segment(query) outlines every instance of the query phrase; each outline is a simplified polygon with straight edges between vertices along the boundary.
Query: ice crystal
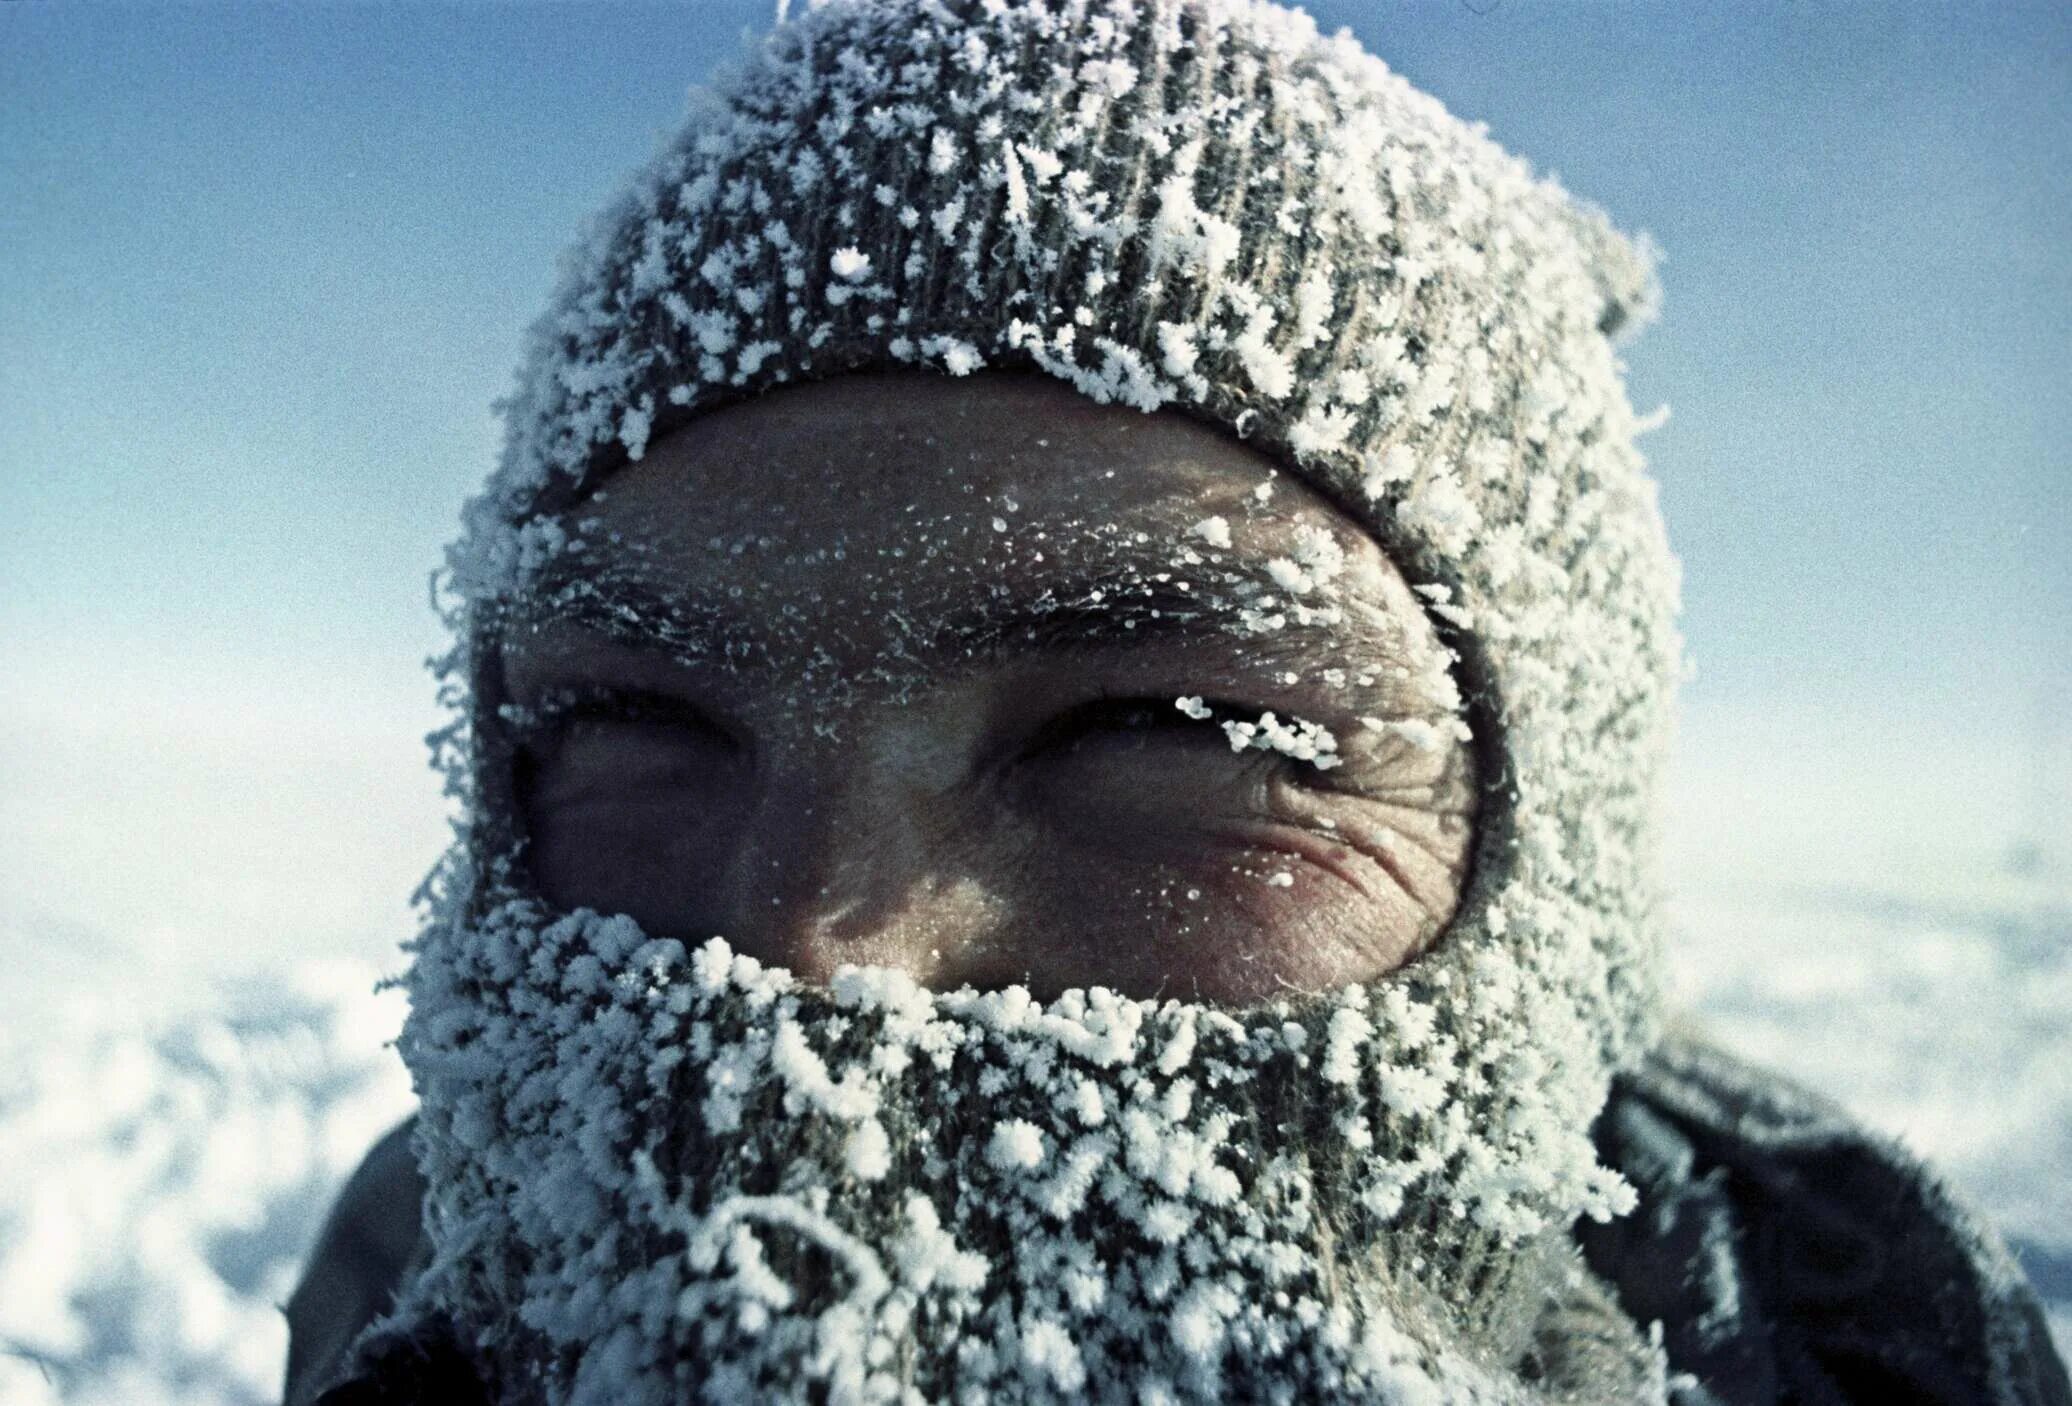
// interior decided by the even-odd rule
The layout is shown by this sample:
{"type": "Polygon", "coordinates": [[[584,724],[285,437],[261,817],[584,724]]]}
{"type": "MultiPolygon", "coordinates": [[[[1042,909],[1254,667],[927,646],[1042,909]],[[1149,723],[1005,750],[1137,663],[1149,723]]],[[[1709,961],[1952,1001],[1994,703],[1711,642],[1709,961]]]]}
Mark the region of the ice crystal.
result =
{"type": "Polygon", "coordinates": [[[1284,724],[1273,711],[1265,711],[1254,721],[1226,720],[1222,726],[1234,753],[1251,748],[1274,751],[1294,759],[1308,761],[1322,771],[1341,765],[1336,737],[1323,725],[1301,719],[1290,719],[1284,724]]]}

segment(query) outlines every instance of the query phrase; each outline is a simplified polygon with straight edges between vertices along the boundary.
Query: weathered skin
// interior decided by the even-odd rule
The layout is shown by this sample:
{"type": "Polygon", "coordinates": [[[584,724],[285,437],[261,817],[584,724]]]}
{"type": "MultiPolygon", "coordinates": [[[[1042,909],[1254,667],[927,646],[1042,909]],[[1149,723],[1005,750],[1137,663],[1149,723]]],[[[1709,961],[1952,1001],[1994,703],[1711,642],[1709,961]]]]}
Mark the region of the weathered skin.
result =
{"type": "Polygon", "coordinates": [[[1040,997],[1074,985],[1237,1002],[1385,974],[1429,942],[1455,910],[1467,866],[1474,801],[1471,753],[1453,729],[1406,735],[1376,723],[1418,719],[1450,728],[1457,701],[1433,624],[1376,543],[1320,495],[1226,433],[1184,417],[1097,404],[1042,374],[992,371],[964,378],[888,370],[793,387],[693,420],[570,516],[584,523],[581,562],[505,642],[507,697],[536,715],[604,689],[645,697],[641,717],[615,716],[611,699],[535,725],[521,764],[521,796],[537,879],[551,903],[633,914],[648,930],[692,938],[724,932],[737,949],[816,981],[844,962],[899,967],[936,989],[1025,983],[1040,997]],[[1235,752],[1219,724],[1267,713],[1322,725],[1337,741],[1330,768],[1256,747],[1235,752]],[[1330,533],[1328,581],[1290,575],[1304,529],[1330,533]],[[1203,698],[1214,717],[1193,720],[1174,703],[1203,698]]]}

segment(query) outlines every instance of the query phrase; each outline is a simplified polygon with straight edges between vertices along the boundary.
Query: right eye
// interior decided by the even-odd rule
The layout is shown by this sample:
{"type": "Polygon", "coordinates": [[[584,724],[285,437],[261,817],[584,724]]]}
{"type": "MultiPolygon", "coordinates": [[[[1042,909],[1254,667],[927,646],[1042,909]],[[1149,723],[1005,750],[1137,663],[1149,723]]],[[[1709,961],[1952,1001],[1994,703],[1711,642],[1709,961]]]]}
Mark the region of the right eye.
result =
{"type": "Polygon", "coordinates": [[[534,877],[546,898],[561,907],[629,914],[653,932],[691,931],[708,920],[699,896],[716,891],[749,785],[745,749],[706,714],[679,698],[602,689],[558,696],[517,715],[514,779],[534,877]]]}
{"type": "Polygon", "coordinates": [[[733,739],[704,713],[684,700],[646,692],[603,688],[562,694],[521,713],[515,731],[520,789],[527,808],[601,804],[710,784],[717,769],[732,766],[740,749],[733,739]]]}

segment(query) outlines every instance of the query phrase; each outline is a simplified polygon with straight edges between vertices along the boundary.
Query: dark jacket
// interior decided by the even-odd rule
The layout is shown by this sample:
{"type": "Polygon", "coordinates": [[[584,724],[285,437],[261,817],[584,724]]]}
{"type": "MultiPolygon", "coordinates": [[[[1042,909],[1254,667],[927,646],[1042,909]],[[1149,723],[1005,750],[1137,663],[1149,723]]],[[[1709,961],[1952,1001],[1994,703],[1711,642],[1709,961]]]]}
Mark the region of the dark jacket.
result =
{"type": "MultiPolygon", "coordinates": [[[[1861,1130],[1835,1105],[1694,1038],[1667,1040],[1640,1070],[1619,1080],[1595,1131],[1601,1155],[1640,1191],[1640,1209],[1618,1222],[1578,1230],[1585,1256],[1639,1325],[1660,1322],[1672,1370],[1687,1377],[1671,1393],[1678,1406],[2072,1406],[2072,1393],[2034,1295],[1996,1235],[1953,1198],[1937,1178],[1896,1144],[1861,1130]]],[[[340,1382],[354,1338],[386,1307],[419,1248],[418,1207],[422,1192],[405,1123],[378,1144],[340,1197],[288,1309],[288,1406],[387,1406],[421,1402],[458,1406],[489,1402],[459,1345],[435,1332],[389,1345],[350,1380],[340,1382]]]]}

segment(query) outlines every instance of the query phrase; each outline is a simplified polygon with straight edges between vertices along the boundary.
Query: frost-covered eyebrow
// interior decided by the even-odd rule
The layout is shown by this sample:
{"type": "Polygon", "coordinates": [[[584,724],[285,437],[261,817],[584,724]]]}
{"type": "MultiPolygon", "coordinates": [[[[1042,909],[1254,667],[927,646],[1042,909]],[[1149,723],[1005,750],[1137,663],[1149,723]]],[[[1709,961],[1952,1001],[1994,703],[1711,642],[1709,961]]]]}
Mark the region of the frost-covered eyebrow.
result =
{"type": "MultiPolygon", "coordinates": [[[[905,653],[956,664],[1028,651],[1065,652],[1162,642],[1269,641],[1275,655],[1320,648],[1339,658],[1358,650],[1366,659],[1386,659],[1398,652],[1392,640],[1346,613],[1339,619],[1286,620],[1263,639],[1238,624],[1244,602],[1231,591],[1130,568],[1111,568],[1019,593],[1007,582],[931,621],[920,612],[898,604],[882,609],[905,653]]],[[[770,627],[741,619],[736,608],[687,592],[663,593],[642,580],[615,576],[589,577],[565,567],[542,578],[519,616],[528,623],[564,621],[632,648],[745,661],[774,642],[770,627]]],[[[800,615],[794,628],[811,631],[811,619],[800,615]]]]}
{"type": "Polygon", "coordinates": [[[591,577],[558,563],[535,582],[533,591],[515,607],[518,622],[531,627],[560,620],[633,648],[743,659],[763,641],[760,633],[708,603],[685,597],[668,597],[640,581],[609,576],[591,577]]]}
{"type": "Polygon", "coordinates": [[[1001,586],[997,595],[955,610],[932,631],[928,643],[932,652],[949,655],[990,656],[1024,647],[1059,649],[1112,646],[1158,637],[1197,636],[1217,618],[1217,605],[1185,586],[1118,571],[1045,587],[1032,596],[1015,596],[1010,587],[1001,586]]]}

